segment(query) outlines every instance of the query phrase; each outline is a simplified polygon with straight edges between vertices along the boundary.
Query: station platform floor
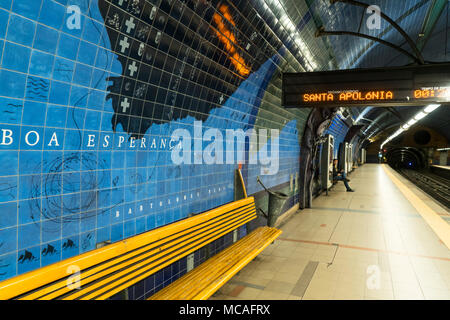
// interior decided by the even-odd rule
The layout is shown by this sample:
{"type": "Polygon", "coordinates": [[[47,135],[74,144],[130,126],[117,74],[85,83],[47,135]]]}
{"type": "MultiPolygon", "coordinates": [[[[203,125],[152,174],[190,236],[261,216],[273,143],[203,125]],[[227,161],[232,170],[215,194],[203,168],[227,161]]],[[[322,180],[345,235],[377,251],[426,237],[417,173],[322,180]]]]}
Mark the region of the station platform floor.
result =
{"type": "Polygon", "coordinates": [[[297,211],[279,227],[284,233],[217,292],[210,299],[294,300],[393,299],[450,299],[450,224],[450,212],[437,203],[388,166],[380,164],[365,164],[352,172],[349,176],[351,186],[356,192],[346,192],[341,181],[327,195],[323,194],[314,199],[312,208],[297,211]]]}

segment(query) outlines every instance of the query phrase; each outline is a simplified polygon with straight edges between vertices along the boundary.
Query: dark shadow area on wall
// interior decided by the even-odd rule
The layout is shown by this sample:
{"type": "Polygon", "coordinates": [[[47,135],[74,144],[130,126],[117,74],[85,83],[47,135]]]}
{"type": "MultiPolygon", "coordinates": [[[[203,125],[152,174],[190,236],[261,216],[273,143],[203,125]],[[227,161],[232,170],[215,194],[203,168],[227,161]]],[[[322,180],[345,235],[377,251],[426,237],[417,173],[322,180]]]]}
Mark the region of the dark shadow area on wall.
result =
{"type": "Polygon", "coordinates": [[[339,108],[321,108],[317,107],[312,110],[306,123],[301,145],[300,154],[299,204],[301,209],[311,207],[313,194],[313,178],[316,171],[316,162],[313,160],[317,157],[320,143],[320,138],[331,123],[339,108]]]}
{"type": "Polygon", "coordinates": [[[212,109],[221,107],[222,102],[235,91],[251,72],[259,68],[266,59],[244,59],[240,47],[232,43],[223,34],[227,34],[238,42],[238,37],[234,35],[236,30],[242,27],[240,20],[234,18],[232,8],[217,1],[206,2],[188,1],[177,6],[172,6],[164,1],[157,7],[149,2],[137,1],[112,2],[105,0],[99,0],[98,5],[106,27],[110,45],[122,67],[122,76],[107,78],[113,83],[106,89],[110,92],[105,99],[112,100],[114,115],[111,121],[113,131],[119,123],[125,132],[138,139],[142,137],[153,123],[159,124],[191,116],[198,120],[205,121],[212,109]],[[218,52],[217,47],[229,54],[228,58],[218,52]],[[203,59],[201,55],[205,55],[210,59],[203,59]]]}

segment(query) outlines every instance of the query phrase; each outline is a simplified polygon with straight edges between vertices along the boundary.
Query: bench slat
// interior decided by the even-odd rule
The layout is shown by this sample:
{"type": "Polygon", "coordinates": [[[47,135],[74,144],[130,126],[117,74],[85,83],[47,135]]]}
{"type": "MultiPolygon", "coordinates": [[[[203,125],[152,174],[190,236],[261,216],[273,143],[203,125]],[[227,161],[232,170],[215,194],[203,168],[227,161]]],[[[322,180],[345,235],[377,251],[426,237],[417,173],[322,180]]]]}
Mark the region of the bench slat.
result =
{"type": "Polygon", "coordinates": [[[234,229],[256,218],[256,211],[253,196],[245,199],[230,203],[190,218],[185,219],[104,247],[21,275],[7,280],[0,283],[0,299],[93,299],[105,299],[145,278],[198,249],[230,232],[234,229]],[[72,289],[67,286],[67,281],[75,275],[66,271],[73,266],[77,266],[80,271],[78,282],[80,289],[72,289]]]}
{"type": "Polygon", "coordinates": [[[207,244],[221,237],[235,228],[253,219],[248,217],[247,219],[238,221],[238,222],[225,229],[219,227],[213,235],[205,241],[205,238],[199,238],[195,243],[188,246],[180,245],[178,250],[171,252],[161,265],[156,262],[150,264],[146,261],[140,263],[133,268],[134,271],[130,272],[128,269],[110,276],[106,280],[100,281],[96,281],[90,289],[90,293],[86,294],[82,289],[68,296],[64,297],[64,300],[69,300],[79,298],[83,300],[88,299],[104,299],[116,293],[145,278],[193,252],[207,244]]]}
{"type": "Polygon", "coordinates": [[[260,227],[234,244],[224,250],[220,253],[209,259],[174,282],[161,290],[149,298],[149,300],[203,300],[208,298],[241,269],[253,259],[280,235],[282,231],[274,228],[266,227],[260,227]]]}
{"type": "Polygon", "coordinates": [[[259,232],[255,230],[254,232],[237,242],[233,245],[196,267],[195,272],[191,271],[183,276],[182,282],[176,284],[174,283],[172,288],[165,289],[162,294],[165,299],[169,299],[176,298],[181,293],[185,297],[187,297],[189,291],[196,290],[200,287],[204,281],[211,282],[210,278],[215,277],[219,274],[220,275],[224,266],[228,268],[234,264],[232,259],[238,261],[241,254],[246,255],[246,250],[250,249],[249,243],[256,237],[259,232]],[[210,267],[214,265],[214,269],[210,267]],[[191,284],[195,281],[195,285],[191,284]],[[235,254],[228,254],[233,253],[235,254]]]}
{"type": "Polygon", "coordinates": [[[261,232],[268,229],[262,229],[252,233],[245,239],[238,244],[217,257],[213,258],[206,264],[206,268],[202,270],[200,269],[193,272],[192,276],[182,280],[187,282],[182,288],[177,288],[175,293],[176,294],[169,299],[195,299],[196,296],[205,292],[205,289],[217,283],[220,287],[223,280],[228,276],[234,275],[233,271],[236,270],[236,272],[248,263],[248,259],[255,248],[261,248],[267,240],[265,237],[261,242],[261,232]],[[195,285],[190,285],[190,283],[195,283],[195,285]]]}
{"type": "Polygon", "coordinates": [[[223,271],[217,275],[219,276],[211,277],[211,282],[203,282],[206,286],[196,294],[190,296],[190,299],[197,300],[204,300],[208,298],[213,294],[245,266],[255,258],[258,254],[278,237],[281,233],[281,231],[276,229],[269,229],[269,227],[264,227],[257,236],[249,241],[246,241],[245,248],[240,252],[234,252],[230,251],[228,255],[229,259],[222,260],[217,263],[222,267],[220,268],[214,268],[223,271]]]}
{"type": "MultiPolygon", "coordinates": [[[[135,281],[132,276],[138,274],[145,270],[150,270],[154,273],[184,256],[190,253],[185,252],[190,248],[189,252],[194,251],[205,244],[212,240],[206,236],[205,229],[199,229],[191,233],[187,233],[173,243],[165,244],[160,246],[156,245],[152,245],[152,250],[131,260],[104,271],[102,274],[105,278],[104,280],[96,280],[93,284],[83,287],[72,294],[66,296],[62,299],[73,299],[77,298],[86,299],[97,298],[98,294],[105,292],[113,288],[116,293],[130,285],[127,279],[135,281]],[[129,266],[134,263],[131,269],[136,271],[130,274],[129,266]],[[119,283],[123,283],[123,286],[117,288],[118,279],[120,279],[119,283]],[[190,237],[191,242],[188,242],[188,237],[190,237]],[[149,264],[149,261],[154,263],[149,264]]],[[[209,237],[220,237],[228,230],[230,230],[252,219],[253,213],[253,209],[244,209],[241,216],[237,216],[236,213],[228,215],[229,219],[219,221],[209,225],[208,234],[209,237]]]]}
{"type": "MultiPolygon", "coordinates": [[[[127,267],[134,263],[137,263],[153,255],[152,259],[156,259],[163,254],[155,256],[159,251],[167,249],[169,245],[164,243],[169,242],[172,246],[179,244],[175,249],[185,245],[186,238],[189,237],[198,239],[203,236],[204,228],[200,227],[196,227],[180,232],[175,235],[162,239],[146,245],[141,248],[116,258],[112,260],[89,269],[81,274],[80,285],[82,287],[102,277],[106,277],[111,274],[127,267]],[[177,234],[179,237],[175,238],[177,234]]],[[[70,291],[66,285],[66,281],[64,280],[22,298],[29,299],[54,299],[70,291]]],[[[236,215],[237,209],[222,216],[222,219],[203,225],[213,230],[218,230],[223,227],[223,223],[229,223],[236,220],[238,216],[236,215]]],[[[247,216],[253,214],[253,208],[245,206],[241,213],[247,216]]],[[[76,290],[78,295],[70,297],[75,298],[81,295],[80,290],[76,290]]]]}

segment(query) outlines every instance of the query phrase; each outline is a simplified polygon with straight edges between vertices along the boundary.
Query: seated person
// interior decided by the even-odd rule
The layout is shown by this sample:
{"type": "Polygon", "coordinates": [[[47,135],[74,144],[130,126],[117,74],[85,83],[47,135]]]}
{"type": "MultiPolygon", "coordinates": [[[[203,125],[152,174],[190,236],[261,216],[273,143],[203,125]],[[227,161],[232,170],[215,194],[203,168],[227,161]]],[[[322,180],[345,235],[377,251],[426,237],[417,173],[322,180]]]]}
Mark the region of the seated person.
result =
{"type": "Polygon", "coordinates": [[[345,170],[339,170],[337,167],[338,163],[338,159],[333,159],[333,180],[338,181],[343,181],[345,186],[347,190],[347,192],[354,192],[354,190],[352,190],[348,183],[351,180],[347,179],[345,172],[343,171],[345,170]]]}

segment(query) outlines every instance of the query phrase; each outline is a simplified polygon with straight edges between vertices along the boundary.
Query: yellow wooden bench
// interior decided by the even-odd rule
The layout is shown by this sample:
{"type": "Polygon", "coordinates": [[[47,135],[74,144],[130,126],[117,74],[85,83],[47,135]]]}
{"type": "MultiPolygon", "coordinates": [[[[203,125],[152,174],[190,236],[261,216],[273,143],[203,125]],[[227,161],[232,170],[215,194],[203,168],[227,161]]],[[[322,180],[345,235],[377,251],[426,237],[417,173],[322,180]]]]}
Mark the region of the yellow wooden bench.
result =
{"type": "Polygon", "coordinates": [[[214,293],[233,276],[254,258],[275,239],[281,234],[281,230],[267,227],[262,227],[257,229],[218,254],[206,261],[171,284],[150,297],[149,300],[204,300],[210,297],[214,293]]]}
{"type": "MultiPolygon", "coordinates": [[[[148,277],[178,260],[188,255],[256,218],[256,209],[253,197],[248,197],[191,217],[106,246],[12,278],[0,283],[0,299],[59,299],[66,300],[83,299],[106,299],[148,277]]],[[[156,299],[205,299],[210,296],[268,245],[274,241],[282,232],[276,228],[260,227],[255,230],[220,253],[208,260],[153,296],[156,299]]]]}

